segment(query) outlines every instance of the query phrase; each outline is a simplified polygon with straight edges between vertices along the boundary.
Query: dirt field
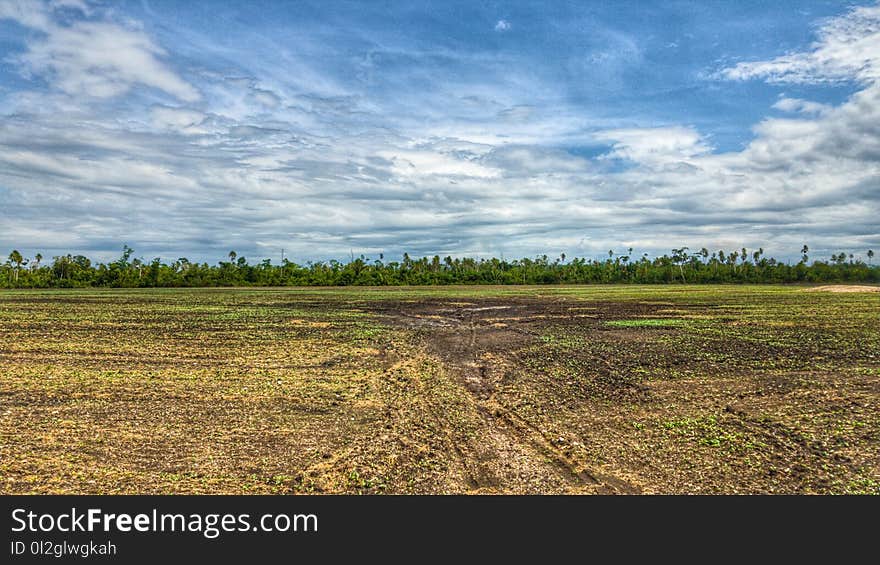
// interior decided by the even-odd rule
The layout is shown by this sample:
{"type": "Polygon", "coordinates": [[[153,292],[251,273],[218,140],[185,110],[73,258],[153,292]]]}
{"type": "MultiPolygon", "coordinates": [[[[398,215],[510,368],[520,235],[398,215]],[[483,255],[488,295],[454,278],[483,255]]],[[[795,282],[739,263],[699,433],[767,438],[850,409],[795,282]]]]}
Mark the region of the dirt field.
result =
{"type": "Polygon", "coordinates": [[[0,292],[0,493],[880,493],[880,293],[806,293],[798,287],[615,287],[483,287],[380,289],[238,289],[18,292],[0,292]]]}
{"type": "Polygon", "coordinates": [[[804,289],[808,292],[833,292],[842,293],[865,292],[880,292],[880,286],[854,285],[826,285],[804,289]]]}

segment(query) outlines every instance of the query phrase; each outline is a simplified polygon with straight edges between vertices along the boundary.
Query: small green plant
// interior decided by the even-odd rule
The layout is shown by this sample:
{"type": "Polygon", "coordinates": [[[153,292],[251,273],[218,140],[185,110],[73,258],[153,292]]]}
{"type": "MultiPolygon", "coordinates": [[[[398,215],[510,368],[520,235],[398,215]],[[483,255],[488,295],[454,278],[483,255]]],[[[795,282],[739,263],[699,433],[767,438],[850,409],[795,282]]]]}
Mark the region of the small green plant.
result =
{"type": "Polygon", "coordinates": [[[642,319],[616,320],[606,321],[605,325],[613,327],[677,327],[684,324],[685,320],[670,318],[668,319],[642,319]]]}
{"type": "Polygon", "coordinates": [[[699,418],[692,418],[686,417],[675,420],[667,421],[663,423],[664,428],[682,436],[697,440],[702,445],[713,447],[732,446],[737,443],[740,438],[734,433],[726,431],[714,416],[699,418]]]}

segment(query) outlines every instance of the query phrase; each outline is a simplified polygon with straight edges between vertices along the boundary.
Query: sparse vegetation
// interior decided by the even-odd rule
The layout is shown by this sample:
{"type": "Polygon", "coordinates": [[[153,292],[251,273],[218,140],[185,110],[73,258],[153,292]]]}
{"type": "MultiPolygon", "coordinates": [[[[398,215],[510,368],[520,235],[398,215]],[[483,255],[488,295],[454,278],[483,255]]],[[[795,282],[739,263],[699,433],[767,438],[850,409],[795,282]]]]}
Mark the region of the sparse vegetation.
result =
{"type": "Polygon", "coordinates": [[[448,287],[349,289],[217,289],[10,291],[0,293],[0,486],[3,493],[182,493],[719,492],[878,493],[880,433],[880,293],[806,293],[797,287],[628,286],[448,287]]]}

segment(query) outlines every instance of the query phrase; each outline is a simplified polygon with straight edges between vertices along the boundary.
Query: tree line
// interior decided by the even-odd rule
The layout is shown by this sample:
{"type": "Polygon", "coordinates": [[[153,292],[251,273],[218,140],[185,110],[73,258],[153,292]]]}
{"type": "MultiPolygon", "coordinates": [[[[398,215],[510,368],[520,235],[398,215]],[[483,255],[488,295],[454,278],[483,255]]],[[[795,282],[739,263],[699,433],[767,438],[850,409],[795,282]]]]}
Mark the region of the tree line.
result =
{"type": "Polygon", "coordinates": [[[383,254],[373,260],[362,255],[344,263],[336,260],[298,264],[285,259],[279,265],[266,260],[253,264],[233,251],[216,264],[192,262],[185,258],[163,263],[158,257],[149,261],[134,257],[134,251],[126,245],[117,261],[97,263],[82,255],[58,255],[47,261],[40,253],[29,259],[14,249],[0,271],[0,288],[161,287],[413,285],[485,284],[552,284],[631,283],[635,284],[700,283],[875,283],[880,282],[880,266],[873,265],[874,251],[866,251],[867,262],[846,253],[833,254],[830,258],[810,261],[809,248],[804,245],[798,263],[784,262],[765,256],[763,249],[709,252],[705,247],[696,252],[684,246],[661,256],[651,257],[646,253],[637,257],[630,248],[625,254],[612,251],[603,259],[567,258],[564,253],[554,258],[543,256],[510,260],[439,257],[414,258],[405,253],[400,261],[385,261],[383,254]]]}

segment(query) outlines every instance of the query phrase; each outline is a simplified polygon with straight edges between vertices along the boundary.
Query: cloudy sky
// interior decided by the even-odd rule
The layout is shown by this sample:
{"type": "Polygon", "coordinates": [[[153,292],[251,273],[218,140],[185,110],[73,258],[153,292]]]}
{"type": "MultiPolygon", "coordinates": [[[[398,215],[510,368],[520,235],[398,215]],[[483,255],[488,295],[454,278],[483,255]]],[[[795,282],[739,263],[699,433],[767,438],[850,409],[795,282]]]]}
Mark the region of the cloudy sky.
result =
{"type": "Polygon", "coordinates": [[[872,2],[357,2],[119,2],[0,0],[0,251],[18,248],[27,255],[75,252],[107,260],[127,242],[141,256],[215,261],[233,249],[253,260],[285,254],[296,261],[400,253],[515,257],[539,254],[595,257],[611,249],[655,253],[684,245],[726,249],[761,246],[776,257],[793,257],[805,242],[820,256],[841,250],[861,254],[880,243],[880,5],[872,2]]]}

